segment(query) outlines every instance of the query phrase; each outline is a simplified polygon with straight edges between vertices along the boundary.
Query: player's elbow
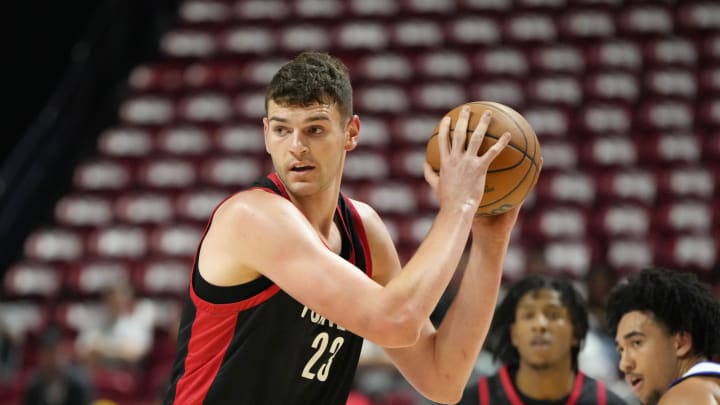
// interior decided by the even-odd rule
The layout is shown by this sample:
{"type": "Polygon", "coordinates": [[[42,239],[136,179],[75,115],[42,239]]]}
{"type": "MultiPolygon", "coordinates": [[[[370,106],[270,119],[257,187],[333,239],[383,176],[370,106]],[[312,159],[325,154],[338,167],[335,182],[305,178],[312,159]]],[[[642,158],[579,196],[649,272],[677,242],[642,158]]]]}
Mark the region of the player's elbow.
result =
{"type": "Polygon", "coordinates": [[[413,346],[418,342],[425,319],[419,315],[417,310],[408,305],[403,305],[383,311],[380,322],[376,323],[377,329],[377,339],[373,339],[378,344],[384,347],[393,348],[413,346]]]}
{"type": "Polygon", "coordinates": [[[464,390],[464,385],[450,384],[439,384],[435,383],[425,389],[419,389],[420,392],[428,399],[434,402],[444,404],[456,404],[461,401],[464,390]]]}

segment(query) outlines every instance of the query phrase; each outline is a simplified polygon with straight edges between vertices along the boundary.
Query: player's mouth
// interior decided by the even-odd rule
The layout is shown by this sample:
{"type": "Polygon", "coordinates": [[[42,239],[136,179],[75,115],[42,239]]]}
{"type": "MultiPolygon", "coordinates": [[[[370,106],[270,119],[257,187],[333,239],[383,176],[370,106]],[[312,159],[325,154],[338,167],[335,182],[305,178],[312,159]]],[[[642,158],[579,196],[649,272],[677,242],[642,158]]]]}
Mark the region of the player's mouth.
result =
{"type": "Polygon", "coordinates": [[[531,339],[530,344],[531,348],[544,349],[551,347],[551,343],[550,339],[545,338],[541,337],[535,337],[531,339]]]}
{"type": "Polygon", "coordinates": [[[627,383],[631,386],[632,390],[637,394],[642,387],[643,383],[643,378],[640,377],[635,375],[626,375],[625,379],[627,383]]]}
{"type": "Polygon", "coordinates": [[[307,164],[296,164],[292,166],[291,166],[290,170],[291,172],[302,173],[307,172],[315,168],[314,167],[314,166],[307,164]]]}

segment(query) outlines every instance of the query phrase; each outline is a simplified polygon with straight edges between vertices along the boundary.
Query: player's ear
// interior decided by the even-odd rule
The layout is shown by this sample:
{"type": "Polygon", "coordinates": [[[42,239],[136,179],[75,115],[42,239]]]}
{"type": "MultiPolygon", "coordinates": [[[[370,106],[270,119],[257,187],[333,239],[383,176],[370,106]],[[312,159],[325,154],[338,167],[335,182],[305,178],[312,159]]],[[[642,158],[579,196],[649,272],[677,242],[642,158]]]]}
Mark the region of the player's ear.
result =
{"type": "Polygon", "coordinates": [[[356,148],[358,142],[360,127],[360,120],[358,115],[352,115],[345,129],[345,150],[350,151],[356,148]]]}
{"type": "Polygon", "coordinates": [[[267,153],[269,154],[268,142],[269,126],[269,122],[267,117],[263,117],[263,133],[265,148],[267,153]]]}
{"type": "Polygon", "coordinates": [[[675,349],[676,356],[680,358],[688,356],[692,350],[692,336],[689,332],[685,331],[680,331],[682,332],[675,333],[672,337],[675,349]]]}

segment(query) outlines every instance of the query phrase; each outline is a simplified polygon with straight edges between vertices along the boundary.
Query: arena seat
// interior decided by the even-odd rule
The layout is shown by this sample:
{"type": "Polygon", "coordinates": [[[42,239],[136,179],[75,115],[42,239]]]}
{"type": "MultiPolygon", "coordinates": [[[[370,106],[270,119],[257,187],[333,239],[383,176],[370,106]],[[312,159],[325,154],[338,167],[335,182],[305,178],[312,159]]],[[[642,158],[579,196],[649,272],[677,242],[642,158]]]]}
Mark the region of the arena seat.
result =
{"type": "Polygon", "coordinates": [[[114,225],[108,227],[100,228],[93,230],[87,237],[86,245],[88,253],[100,258],[131,258],[138,259],[143,257],[148,252],[148,241],[147,230],[139,226],[121,225],[114,225]]]}
{"type": "MultiPolygon", "coordinates": [[[[36,262],[24,261],[13,264],[5,273],[3,287],[4,296],[14,298],[22,298],[20,297],[50,300],[56,297],[60,294],[62,287],[62,278],[63,266],[55,265],[45,262],[36,262]]],[[[4,308],[4,304],[0,304],[0,308],[4,308]]]]}
{"type": "Polygon", "coordinates": [[[113,203],[114,220],[138,225],[149,224],[159,224],[174,220],[174,213],[171,196],[167,194],[159,192],[126,192],[119,196],[113,203]]]}
{"type": "Polygon", "coordinates": [[[583,87],[585,97],[595,103],[619,101],[620,102],[635,102],[642,92],[638,79],[635,75],[626,71],[607,69],[609,70],[599,70],[586,76],[583,87]]]}
{"type": "Polygon", "coordinates": [[[24,254],[27,259],[39,262],[66,262],[75,260],[81,258],[85,253],[85,245],[83,240],[84,234],[79,230],[63,227],[49,227],[37,229],[32,232],[25,241],[24,248],[24,254]]]}
{"type": "Polygon", "coordinates": [[[611,12],[601,7],[587,8],[583,7],[579,7],[564,14],[559,24],[560,34],[564,37],[586,40],[590,39],[595,40],[600,40],[606,38],[612,38],[615,36],[616,28],[611,12]]]}
{"type": "Polygon", "coordinates": [[[88,192],[92,192],[113,191],[125,189],[133,183],[133,175],[134,168],[132,164],[114,159],[109,159],[100,158],[86,161],[77,166],[74,173],[73,178],[74,185],[79,191],[88,192]]]}
{"type": "Polygon", "coordinates": [[[54,212],[56,221],[63,226],[80,227],[104,226],[112,222],[114,216],[111,202],[109,198],[99,195],[88,193],[68,193],[57,202],[54,212]]]}
{"type": "Polygon", "coordinates": [[[169,32],[161,39],[160,46],[163,52],[167,55],[176,58],[209,57],[218,52],[218,45],[213,33],[195,29],[183,29],[169,32]]]}
{"type": "Polygon", "coordinates": [[[581,52],[578,47],[566,44],[560,45],[554,44],[535,48],[531,50],[529,59],[531,66],[534,71],[543,71],[549,73],[573,73],[577,74],[583,72],[586,66],[581,52]]]}
{"type": "Polygon", "coordinates": [[[98,142],[98,150],[101,155],[110,159],[145,158],[153,151],[154,145],[153,135],[150,131],[142,127],[123,127],[111,127],[101,133],[98,142]]]}
{"type": "Polygon", "coordinates": [[[68,267],[63,276],[64,285],[70,296],[84,298],[96,298],[100,296],[111,288],[119,283],[126,283],[131,282],[131,272],[132,267],[129,262],[121,259],[100,259],[78,262],[68,267]]]}
{"type": "Polygon", "coordinates": [[[598,198],[607,201],[617,200],[618,201],[634,201],[642,203],[651,204],[655,201],[657,193],[657,186],[656,179],[653,172],[647,170],[635,168],[623,169],[605,171],[596,175],[596,188],[598,198]]]}
{"type": "Polygon", "coordinates": [[[641,269],[653,264],[654,256],[654,245],[645,238],[630,238],[620,237],[618,238],[612,238],[608,240],[607,252],[604,260],[620,275],[637,272],[641,269]]]}
{"type": "MultiPolygon", "coordinates": [[[[593,165],[600,168],[611,167],[632,167],[637,164],[639,152],[636,147],[636,145],[628,136],[596,136],[578,143],[579,155],[582,162],[587,165],[593,165]]],[[[545,148],[543,146],[543,153],[545,148]]]]}
{"type": "Polygon", "coordinates": [[[450,42],[467,46],[477,46],[497,44],[501,36],[501,30],[496,21],[482,15],[470,15],[458,15],[453,19],[449,19],[445,25],[445,35],[450,42]]]}
{"type": "Polygon", "coordinates": [[[513,78],[505,78],[501,77],[494,80],[490,78],[493,76],[487,76],[488,80],[476,81],[469,80],[468,84],[469,99],[476,100],[485,100],[492,101],[511,106],[515,109],[520,109],[526,104],[526,96],[522,82],[513,78]]]}
{"type": "Polygon", "coordinates": [[[640,239],[647,236],[651,228],[652,210],[648,206],[635,203],[616,203],[603,206],[592,215],[592,227],[609,238],[628,237],[640,239]]]}
{"type": "Polygon", "coordinates": [[[681,198],[694,197],[707,200],[711,199],[715,191],[715,184],[711,172],[707,168],[696,166],[691,166],[687,167],[680,167],[662,170],[658,172],[658,190],[665,198],[670,197],[681,198]]]}

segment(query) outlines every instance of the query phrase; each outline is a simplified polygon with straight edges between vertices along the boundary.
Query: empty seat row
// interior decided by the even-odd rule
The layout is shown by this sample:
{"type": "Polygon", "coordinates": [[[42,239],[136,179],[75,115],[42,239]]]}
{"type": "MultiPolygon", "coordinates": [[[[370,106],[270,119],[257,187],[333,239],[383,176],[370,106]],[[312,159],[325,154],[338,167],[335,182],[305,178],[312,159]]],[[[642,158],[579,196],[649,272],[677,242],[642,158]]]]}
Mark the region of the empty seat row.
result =
{"type": "Polygon", "coordinates": [[[619,23],[624,30],[645,33],[663,33],[671,31],[675,28],[703,30],[718,28],[716,19],[707,17],[720,13],[718,6],[710,1],[698,1],[688,2],[676,8],[664,1],[647,1],[617,10],[618,0],[591,1],[545,0],[451,0],[440,2],[424,0],[406,0],[394,2],[387,2],[380,0],[348,0],[344,1],[322,0],[297,0],[289,2],[277,0],[193,0],[184,3],[178,12],[185,23],[212,23],[225,22],[230,20],[251,21],[283,20],[291,17],[303,19],[319,20],[331,18],[381,18],[400,15],[452,15],[475,12],[484,13],[500,13],[515,10],[521,12],[543,12],[558,15],[566,14],[569,9],[589,9],[613,13],[619,18],[619,23]]]}
{"type": "MultiPolygon", "coordinates": [[[[601,205],[583,206],[574,198],[550,204],[543,196],[542,188],[526,205],[527,216],[521,220],[522,239],[548,239],[581,237],[593,234],[599,239],[615,235],[647,236],[679,232],[694,232],[705,233],[720,230],[720,205],[701,199],[686,199],[665,201],[654,207],[639,200],[611,201],[601,205]]],[[[207,219],[190,222],[175,222],[166,218],[173,218],[174,212],[169,207],[160,215],[162,223],[151,222],[145,216],[135,223],[116,220],[104,226],[61,226],[38,229],[27,238],[25,245],[25,256],[33,261],[67,263],[85,258],[122,259],[143,259],[156,256],[186,259],[194,257],[207,219]]],[[[388,183],[381,186],[361,185],[346,187],[348,195],[370,203],[385,217],[389,217],[394,226],[397,241],[408,241],[410,236],[415,235],[417,216],[431,215],[437,207],[435,196],[427,186],[414,188],[402,183],[388,183]],[[396,223],[410,224],[401,227],[396,223]]],[[[211,204],[206,204],[203,212],[210,211],[211,204]]],[[[157,213],[153,221],[158,221],[157,213]]]]}
{"type": "Polygon", "coordinates": [[[155,256],[181,258],[193,258],[204,229],[202,223],[172,223],[154,227],[150,229],[137,225],[126,225],[118,223],[104,227],[85,230],[75,227],[52,227],[36,229],[26,240],[24,246],[24,256],[32,260],[43,262],[71,262],[76,260],[98,258],[118,258],[141,259],[155,256]]]}
{"type": "Polygon", "coordinates": [[[187,291],[192,262],[189,258],[160,258],[138,261],[126,259],[109,259],[91,260],[66,263],[26,260],[16,263],[9,268],[5,276],[3,286],[4,295],[12,298],[29,297],[39,297],[52,298],[63,294],[85,296],[99,296],[119,282],[127,282],[134,286],[138,294],[145,296],[180,296],[187,291]]]}
{"type": "MultiPolygon", "coordinates": [[[[354,102],[356,113],[378,115],[387,114],[404,115],[409,113],[431,115],[437,119],[452,108],[469,100],[492,100],[515,107],[530,120],[547,111],[551,114],[548,118],[550,130],[545,129],[541,121],[534,127],[536,132],[565,135],[572,129],[576,131],[602,133],[625,133],[634,128],[645,130],[691,130],[696,127],[720,128],[720,97],[692,101],[670,97],[650,99],[639,99],[637,103],[608,99],[584,99],[581,92],[562,78],[536,82],[535,93],[542,94],[543,100],[526,99],[526,92],[515,92],[518,88],[495,85],[467,85],[452,81],[428,82],[407,86],[392,84],[375,84],[356,89],[354,102]]],[[[170,124],[218,124],[230,121],[256,121],[259,128],[261,118],[265,115],[265,97],[262,91],[229,95],[224,92],[212,91],[176,97],[157,94],[142,94],[129,99],[121,106],[120,115],[124,124],[131,125],[163,126],[170,124]]]]}
{"type": "MultiPolygon", "coordinates": [[[[502,74],[519,77],[530,71],[554,73],[581,73],[585,71],[616,70],[639,73],[648,68],[692,68],[705,59],[717,63],[718,57],[713,57],[718,36],[710,36],[699,42],[681,37],[667,37],[640,41],[622,38],[599,40],[587,45],[580,45],[569,42],[550,43],[529,47],[507,41],[501,43],[463,47],[455,42],[420,48],[389,47],[381,43],[377,48],[363,49],[356,33],[352,32],[348,36],[355,39],[357,49],[345,51],[328,45],[327,50],[344,52],[349,68],[359,76],[374,79],[408,80],[409,75],[465,77],[471,72],[477,74],[502,74]]],[[[299,43],[295,49],[280,50],[272,49],[282,42],[275,39],[272,31],[258,27],[242,27],[219,34],[202,30],[179,30],[166,34],[162,48],[172,59],[157,63],[165,68],[165,85],[171,87],[181,80],[197,85],[205,79],[202,75],[223,73],[221,79],[227,83],[265,84],[262,80],[275,64],[306,49],[319,49],[314,36],[328,41],[328,33],[317,27],[298,26],[286,35],[294,40],[313,34],[307,44],[299,43]],[[219,72],[196,70],[180,72],[182,65],[203,62],[222,68],[219,72]],[[254,63],[248,62],[248,56],[261,60],[254,63]]],[[[140,71],[132,78],[135,86],[141,85],[148,77],[142,76],[140,71]]],[[[387,40],[383,33],[377,37],[387,40]]]]}
{"type": "MultiPolygon", "coordinates": [[[[341,25],[326,27],[305,24],[275,29],[260,25],[241,25],[223,28],[179,28],[166,34],[161,44],[163,52],[172,58],[187,59],[245,56],[289,56],[307,49],[352,53],[358,57],[369,52],[422,52],[440,48],[463,51],[479,50],[478,56],[508,48],[519,53],[513,63],[526,65],[531,62],[539,69],[547,68],[564,70],[576,70],[580,68],[610,67],[638,71],[649,65],[672,66],[692,66],[701,60],[717,61],[714,51],[715,42],[710,40],[718,36],[709,35],[698,41],[679,35],[641,38],[607,35],[592,38],[594,44],[587,46],[574,41],[572,36],[563,36],[562,43],[555,39],[537,43],[538,51],[529,48],[522,40],[504,39],[491,28],[494,24],[492,19],[478,17],[459,17],[457,21],[440,23],[429,20],[410,20],[390,24],[374,21],[345,22],[341,25]],[[544,65],[543,57],[558,57],[557,49],[563,49],[562,58],[572,57],[580,51],[586,59],[585,64],[571,60],[571,65],[562,67],[556,64],[544,65]],[[450,24],[450,37],[446,36],[442,24],[450,24]]],[[[520,24],[518,31],[529,40],[538,40],[537,21],[528,20],[526,25],[520,24]]],[[[484,69],[491,73],[493,66],[476,65],[480,73],[484,69]]],[[[554,32],[548,38],[557,37],[554,32]]]]}

